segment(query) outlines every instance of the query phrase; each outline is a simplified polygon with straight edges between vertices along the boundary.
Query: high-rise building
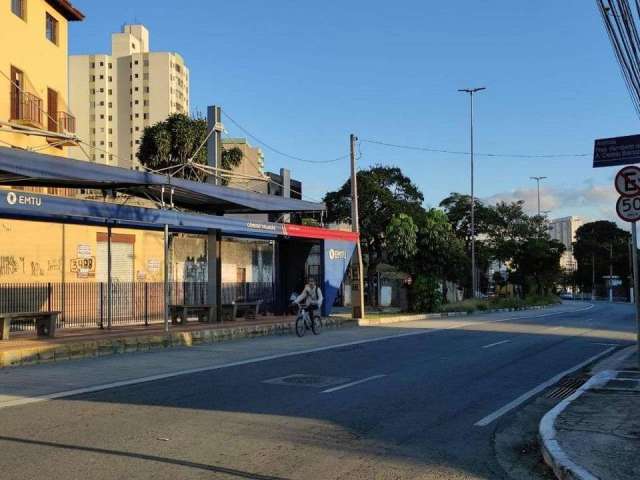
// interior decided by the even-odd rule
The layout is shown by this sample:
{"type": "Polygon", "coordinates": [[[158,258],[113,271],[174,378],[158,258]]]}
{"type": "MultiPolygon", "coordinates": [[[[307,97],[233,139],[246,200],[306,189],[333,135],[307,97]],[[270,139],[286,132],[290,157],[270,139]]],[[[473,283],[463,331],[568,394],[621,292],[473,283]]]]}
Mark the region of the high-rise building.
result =
{"type": "Polygon", "coordinates": [[[0,7],[0,101],[0,145],[34,150],[51,155],[65,156],[69,137],[73,135],[77,124],[67,105],[68,73],[68,22],[81,21],[85,16],[67,0],[10,0],[2,3],[0,7]]]}
{"type": "Polygon", "coordinates": [[[575,235],[578,228],[584,223],[580,217],[570,216],[551,220],[549,223],[549,231],[550,237],[562,243],[566,249],[560,260],[561,268],[572,271],[576,270],[577,264],[573,252],[573,243],[575,240],[575,235]]]}
{"type": "Polygon", "coordinates": [[[165,119],[173,113],[189,114],[189,71],[181,55],[171,52],[151,52],[149,48],[149,31],[142,25],[125,25],[120,33],[112,34],[111,54],[74,55],[69,58],[70,83],[74,87],[69,101],[78,119],[77,136],[89,145],[84,147],[85,152],[80,148],[72,148],[70,154],[76,158],[94,161],[100,163],[130,168],[139,168],[137,153],[144,128],[165,119]]]}

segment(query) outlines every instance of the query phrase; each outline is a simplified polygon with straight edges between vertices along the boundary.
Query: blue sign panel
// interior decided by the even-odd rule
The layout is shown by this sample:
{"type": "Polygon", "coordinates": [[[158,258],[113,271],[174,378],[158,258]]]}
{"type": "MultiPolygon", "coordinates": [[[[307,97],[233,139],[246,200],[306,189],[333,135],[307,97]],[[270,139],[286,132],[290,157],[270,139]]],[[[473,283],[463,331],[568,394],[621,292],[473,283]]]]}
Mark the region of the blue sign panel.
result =
{"type": "Polygon", "coordinates": [[[323,309],[323,315],[330,315],[333,305],[350,263],[351,258],[355,250],[355,243],[353,242],[338,240],[324,240],[324,277],[323,292],[324,296],[323,309]]]}
{"type": "Polygon", "coordinates": [[[640,163],[640,135],[631,135],[627,136],[601,139],[596,140],[594,147],[593,168],[606,167],[635,164],[640,163]]]}

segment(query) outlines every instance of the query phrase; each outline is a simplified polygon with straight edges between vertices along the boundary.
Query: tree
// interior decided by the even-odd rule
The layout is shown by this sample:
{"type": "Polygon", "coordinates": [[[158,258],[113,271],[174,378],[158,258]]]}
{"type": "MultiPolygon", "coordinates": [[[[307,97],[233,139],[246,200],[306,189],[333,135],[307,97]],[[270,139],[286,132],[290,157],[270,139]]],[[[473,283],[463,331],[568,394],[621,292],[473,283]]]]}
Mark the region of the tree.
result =
{"type": "MultiPolygon", "coordinates": [[[[207,134],[207,121],[202,118],[192,118],[182,114],[173,114],[166,119],[144,129],[137,155],[142,165],[153,170],[160,170],[183,165],[193,156],[193,162],[202,165],[207,165],[207,150],[205,141],[207,134]]],[[[230,170],[239,165],[243,157],[242,151],[236,147],[222,150],[222,168],[230,170]]],[[[175,175],[195,181],[205,181],[209,174],[199,169],[186,168],[181,170],[176,170],[175,175]]],[[[226,184],[226,178],[221,183],[226,184]]]]}
{"type": "Polygon", "coordinates": [[[515,270],[513,277],[523,288],[524,294],[531,293],[531,280],[534,283],[538,294],[548,294],[561,276],[560,259],[565,250],[565,246],[559,241],[540,236],[530,237],[518,244],[512,260],[512,266],[515,270]]]}
{"type": "Polygon", "coordinates": [[[418,228],[410,216],[404,213],[392,215],[391,221],[387,227],[385,234],[388,257],[390,261],[400,264],[404,263],[415,255],[417,250],[416,243],[418,228]]]}
{"type": "Polygon", "coordinates": [[[413,267],[412,273],[433,275],[443,281],[464,282],[470,271],[468,258],[465,253],[463,240],[456,236],[446,215],[442,210],[431,208],[418,218],[417,253],[412,263],[413,267]]]}
{"type": "MultiPolygon", "coordinates": [[[[463,277],[461,283],[467,292],[471,292],[471,268],[470,264],[471,254],[471,196],[454,192],[441,201],[440,205],[444,210],[453,230],[457,237],[463,241],[468,263],[468,274],[463,277]]],[[[486,205],[476,198],[474,204],[474,223],[476,264],[480,272],[484,272],[488,269],[491,259],[491,252],[483,238],[487,235],[489,227],[495,216],[492,207],[486,205]]]]}
{"type": "Polygon", "coordinates": [[[629,233],[619,228],[614,222],[606,221],[596,221],[594,222],[586,223],[578,228],[576,232],[576,240],[573,245],[573,253],[578,265],[575,277],[577,283],[583,291],[593,291],[604,275],[609,275],[610,264],[613,268],[613,274],[621,277],[624,285],[628,287],[629,267],[629,233]],[[592,280],[595,276],[595,286],[592,280]]]}
{"type": "MultiPolygon", "coordinates": [[[[423,196],[415,184],[396,167],[382,166],[375,166],[357,173],[361,247],[367,265],[368,287],[368,295],[370,299],[374,298],[374,280],[378,265],[388,257],[396,243],[396,238],[390,240],[387,236],[387,227],[391,224],[394,217],[402,213],[414,219],[423,210],[422,206],[423,196]]],[[[327,209],[327,218],[329,222],[343,222],[351,220],[351,182],[349,178],[339,190],[327,193],[324,198],[327,209]]]]}

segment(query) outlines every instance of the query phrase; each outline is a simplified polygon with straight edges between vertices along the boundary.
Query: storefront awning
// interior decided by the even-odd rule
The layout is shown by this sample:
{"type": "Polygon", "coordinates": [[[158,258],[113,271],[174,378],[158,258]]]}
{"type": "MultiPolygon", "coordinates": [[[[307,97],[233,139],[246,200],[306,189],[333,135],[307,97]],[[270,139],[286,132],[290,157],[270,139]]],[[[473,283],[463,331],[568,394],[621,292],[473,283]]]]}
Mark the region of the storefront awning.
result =
{"type": "Polygon", "coordinates": [[[10,148],[0,147],[0,185],[12,186],[55,187],[83,189],[113,190],[146,199],[150,195],[156,198],[163,198],[167,203],[172,202],[177,207],[205,213],[221,214],[230,213],[277,213],[316,212],[325,210],[325,204],[251,192],[212,184],[197,182],[166,176],[48,155],[10,148]]]}

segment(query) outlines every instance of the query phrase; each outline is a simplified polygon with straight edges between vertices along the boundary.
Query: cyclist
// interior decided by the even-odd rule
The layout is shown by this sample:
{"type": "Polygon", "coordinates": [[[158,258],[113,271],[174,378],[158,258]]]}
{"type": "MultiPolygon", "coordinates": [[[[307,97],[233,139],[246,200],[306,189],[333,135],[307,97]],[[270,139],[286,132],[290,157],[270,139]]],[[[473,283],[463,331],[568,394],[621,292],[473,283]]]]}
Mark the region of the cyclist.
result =
{"type": "Polygon", "coordinates": [[[321,308],[323,300],[323,296],[319,287],[317,286],[314,278],[310,277],[307,282],[301,294],[295,299],[295,303],[307,309],[311,318],[314,316],[314,311],[321,308]]]}

